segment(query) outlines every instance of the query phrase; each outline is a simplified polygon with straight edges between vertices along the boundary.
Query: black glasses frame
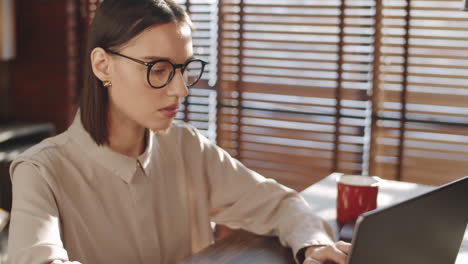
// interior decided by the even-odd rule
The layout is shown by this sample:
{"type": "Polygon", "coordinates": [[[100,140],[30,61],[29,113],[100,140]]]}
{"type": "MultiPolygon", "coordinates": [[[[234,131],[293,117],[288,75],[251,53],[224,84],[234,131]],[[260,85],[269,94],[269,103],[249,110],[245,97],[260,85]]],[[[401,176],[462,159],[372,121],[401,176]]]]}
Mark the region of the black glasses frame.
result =
{"type": "Polygon", "coordinates": [[[130,57],[108,49],[103,49],[108,53],[122,57],[143,65],[147,67],[147,82],[151,87],[156,89],[160,89],[164,87],[171,82],[174,76],[177,69],[180,69],[183,74],[187,65],[192,62],[196,61],[201,62],[202,65],[200,73],[197,77],[196,81],[190,84],[185,84],[189,87],[193,87],[200,79],[203,74],[205,66],[209,63],[199,59],[192,59],[188,61],[183,64],[175,64],[170,61],[166,59],[161,59],[149,62],[147,62],[134,58],[130,57]],[[173,69],[170,74],[167,82],[160,86],[155,86],[151,83],[150,78],[151,69],[157,62],[166,62],[172,65],[173,69]]]}

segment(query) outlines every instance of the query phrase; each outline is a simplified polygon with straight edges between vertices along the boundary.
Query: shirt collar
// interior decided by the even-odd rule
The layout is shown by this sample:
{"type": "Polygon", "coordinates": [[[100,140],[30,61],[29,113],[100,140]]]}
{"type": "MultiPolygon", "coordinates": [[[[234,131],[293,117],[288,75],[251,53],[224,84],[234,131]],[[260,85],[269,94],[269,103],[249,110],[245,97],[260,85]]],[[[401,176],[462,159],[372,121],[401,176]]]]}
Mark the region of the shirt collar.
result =
{"type": "Polygon", "coordinates": [[[147,129],[147,135],[146,133],[147,141],[146,148],[144,153],[143,153],[137,158],[142,167],[142,168],[146,175],[150,175],[150,170],[151,168],[150,164],[152,159],[151,159],[153,151],[154,140],[155,134],[149,129],[147,129]]]}
{"type": "Polygon", "coordinates": [[[105,145],[98,146],[87,131],[83,127],[79,111],[77,113],[72,124],[68,129],[71,139],[78,143],[89,156],[99,164],[114,174],[118,175],[123,180],[127,183],[130,183],[139,166],[138,161],[141,165],[146,175],[149,175],[151,156],[153,149],[153,145],[155,134],[148,129],[147,138],[147,145],[144,153],[143,153],[137,158],[127,156],[114,151],[105,145]]]}

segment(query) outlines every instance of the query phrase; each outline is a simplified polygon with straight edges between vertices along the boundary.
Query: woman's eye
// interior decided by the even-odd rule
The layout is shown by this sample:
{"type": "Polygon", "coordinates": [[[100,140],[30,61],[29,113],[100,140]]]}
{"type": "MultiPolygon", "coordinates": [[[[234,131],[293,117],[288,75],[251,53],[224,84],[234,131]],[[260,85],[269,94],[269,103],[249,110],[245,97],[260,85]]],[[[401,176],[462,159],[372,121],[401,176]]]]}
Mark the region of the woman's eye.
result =
{"type": "Polygon", "coordinates": [[[152,68],[151,73],[157,74],[161,74],[165,72],[167,70],[165,69],[153,69],[152,68]]]}

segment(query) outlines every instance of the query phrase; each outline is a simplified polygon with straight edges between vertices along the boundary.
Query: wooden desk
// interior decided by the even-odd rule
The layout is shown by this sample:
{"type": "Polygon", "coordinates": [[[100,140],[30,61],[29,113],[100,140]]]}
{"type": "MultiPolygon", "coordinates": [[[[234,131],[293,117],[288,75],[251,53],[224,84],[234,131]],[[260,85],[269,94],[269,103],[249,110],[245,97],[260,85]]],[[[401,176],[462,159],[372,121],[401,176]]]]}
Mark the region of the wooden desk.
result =
{"type": "MultiPolygon", "coordinates": [[[[281,246],[277,238],[264,237],[248,233],[244,231],[239,231],[230,237],[218,242],[199,253],[179,263],[182,264],[228,264],[248,264],[252,263],[261,264],[287,264],[294,263],[291,250],[281,246]]],[[[304,190],[301,194],[311,206],[314,211],[328,221],[335,231],[335,237],[339,236],[336,221],[336,184],[335,179],[338,174],[332,174],[315,184],[304,190]]],[[[378,207],[387,206],[421,194],[434,189],[434,187],[416,184],[384,180],[380,186],[378,200],[378,207]]],[[[465,232],[464,240],[457,259],[456,264],[464,264],[468,263],[468,232],[465,232]]]]}

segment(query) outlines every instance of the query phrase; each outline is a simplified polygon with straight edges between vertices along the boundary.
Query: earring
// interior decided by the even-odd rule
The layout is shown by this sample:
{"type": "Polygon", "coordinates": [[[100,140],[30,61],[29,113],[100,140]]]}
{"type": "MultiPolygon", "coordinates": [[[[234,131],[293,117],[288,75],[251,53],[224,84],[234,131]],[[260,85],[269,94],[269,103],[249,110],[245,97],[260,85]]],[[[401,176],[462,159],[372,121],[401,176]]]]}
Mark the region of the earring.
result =
{"type": "Polygon", "coordinates": [[[108,88],[112,86],[112,83],[109,81],[103,81],[102,83],[104,87],[108,88]]]}

